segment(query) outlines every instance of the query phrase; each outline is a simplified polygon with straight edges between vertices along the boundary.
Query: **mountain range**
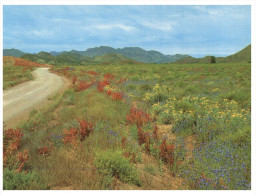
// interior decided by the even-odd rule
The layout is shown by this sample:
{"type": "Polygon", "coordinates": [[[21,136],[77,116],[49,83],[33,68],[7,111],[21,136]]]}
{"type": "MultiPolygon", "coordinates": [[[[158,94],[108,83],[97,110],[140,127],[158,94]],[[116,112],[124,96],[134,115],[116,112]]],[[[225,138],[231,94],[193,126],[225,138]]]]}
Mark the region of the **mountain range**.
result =
{"type": "MultiPolygon", "coordinates": [[[[140,62],[147,63],[170,63],[182,58],[186,57],[190,57],[187,55],[183,55],[179,54],[173,55],[165,55],[157,51],[152,50],[148,51],[138,47],[133,47],[117,48],[117,49],[107,46],[99,46],[101,47],[90,48],[84,51],[71,50],[70,52],[74,53],[78,53],[84,56],[92,57],[104,55],[110,53],[115,53],[120,54],[126,57],[140,62]]],[[[64,52],[49,52],[53,55],[58,55],[64,52]]]]}
{"type": "MultiPolygon", "coordinates": [[[[24,59],[44,64],[61,65],[75,65],[98,64],[122,64],[126,63],[129,64],[152,63],[184,63],[210,63],[211,59],[211,56],[207,56],[202,58],[196,58],[186,55],[177,54],[175,55],[165,55],[157,51],[147,51],[138,47],[127,47],[120,49],[121,48],[116,49],[111,47],[105,46],[99,46],[101,47],[90,48],[84,51],[71,50],[71,51],[56,52],[54,51],[48,53],[43,51],[36,54],[28,54],[16,49],[4,49],[3,54],[5,56],[11,56],[20,57],[24,59]]],[[[216,62],[251,62],[251,45],[248,45],[247,47],[236,53],[232,55],[225,57],[216,57],[216,62]]]]}
{"type": "Polygon", "coordinates": [[[183,55],[179,54],[173,55],[165,55],[157,51],[152,50],[148,51],[138,47],[130,47],[120,48],[116,49],[111,47],[105,46],[99,46],[101,47],[90,48],[84,51],[81,51],[75,50],[58,52],[54,51],[48,53],[46,52],[40,52],[36,54],[25,54],[26,53],[20,51],[24,55],[22,55],[16,51],[20,50],[12,49],[4,49],[4,56],[8,55],[11,56],[20,57],[25,55],[25,58],[31,58],[31,60],[35,58],[42,57],[46,57],[47,59],[51,58],[53,61],[54,56],[58,57],[63,55],[66,56],[72,56],[76,58],[77,59],[87,59],[108,54],[119,54],[125,57],[125,58],[133,60],[144,63],[170,63],[182,58],[187,57],[189,56],[187,55],[183,55]],[[85,58],[88,57],[90,58],[85,58]]]}

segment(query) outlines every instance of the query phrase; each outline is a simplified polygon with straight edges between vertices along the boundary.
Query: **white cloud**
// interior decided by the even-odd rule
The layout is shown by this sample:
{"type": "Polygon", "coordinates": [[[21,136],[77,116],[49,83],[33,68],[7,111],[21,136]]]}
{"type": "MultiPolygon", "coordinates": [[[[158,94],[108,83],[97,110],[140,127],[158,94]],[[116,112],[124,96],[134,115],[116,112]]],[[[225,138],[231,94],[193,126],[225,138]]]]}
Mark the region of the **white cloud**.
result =
{"type": "Polygon", "coordinates": [[[154,21],[150,22],[146,22],[142,23],[143,26],[154,29],[162,31],[170,31],[174,28],[172,27],[176,24],[173,22],[157,21],[154,21]]]}
{"type": "Polygon", "coordinates": [[[67,23],[71,23],[76,22],[75,20],[62,18],[55,18],[51,19],[52,21],[60,23],[61,22],[67,23]]]}
{"type": "Polygon", "coordinates": [[[176,17],[180,17],[182,15],[178,14],[171,14],[167,16],[171,18],[176,17]]]}
{"type": "Polygon", "coordinates": [[[104,25],[99,25],[94,28],[105,30],[120,29],[126,31],[131,31],[136,29],[135,27],[122,24],[108,24],[104,25]]]}
{"type": "Polygon", "coordinates": [[[222,15],[223,13],[223,11],[219,9],[215,9],[210,7],[202,6],[193,6],[194,9],[195,7],[195,9],[210,15],[222,15]]]}
{"type": "Polygon", "coordinates": [[[31,30],[31,34],[32,36],[43,37],[41,38],[47,37],[52,35],[53,34],[49,31],[45,30],[40,31],[38,30],[33,30],[32,32],[31,30]]]}

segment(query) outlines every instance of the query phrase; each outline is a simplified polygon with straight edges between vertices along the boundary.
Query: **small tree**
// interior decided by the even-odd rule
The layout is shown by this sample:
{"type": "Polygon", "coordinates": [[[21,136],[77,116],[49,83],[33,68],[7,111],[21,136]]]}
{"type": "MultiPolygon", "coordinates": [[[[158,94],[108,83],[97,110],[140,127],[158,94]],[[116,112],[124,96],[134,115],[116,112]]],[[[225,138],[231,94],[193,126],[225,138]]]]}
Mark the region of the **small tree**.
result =
{"type": "Polygon", "coordinates": [[[215,56],[211,56],[210,61],[210,63],[216,63],[216,59],[215,56]]]}

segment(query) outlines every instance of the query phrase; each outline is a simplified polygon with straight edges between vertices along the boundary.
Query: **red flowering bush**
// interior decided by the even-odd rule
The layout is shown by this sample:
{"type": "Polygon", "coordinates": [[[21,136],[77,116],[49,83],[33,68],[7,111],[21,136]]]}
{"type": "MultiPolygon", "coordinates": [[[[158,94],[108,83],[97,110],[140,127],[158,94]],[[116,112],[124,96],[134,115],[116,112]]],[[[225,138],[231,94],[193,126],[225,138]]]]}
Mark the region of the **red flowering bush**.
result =
{"type": "Polygon", "coordinates": [[[166,142],[166,139],[163,139],[161,144],[160,147],[160,156],[165,163],[169,163],[171,167],[173,165],[174,161],[174,155],[175,149],[175,145],[173,144],[168,145],[166,142]]]}
{"type": "Polygon", "coordinates": [[[109,73],[108,73],[104,75],[104,80],[113,80],[114,79],[114,75],[113,75],[109,73]]]}
{"type": "Polygon", "coordinates": [[[99,81],[97,86],[97,90],[100,92],[103,92],[105,87],[106,86],[110,84],[110,81],[109,80],[105,80],[103,81],[99,81]]]}
{"type": "Polygon", "coordinates": [[[78,119],[79,124],[80,126],[79,130],[77,130],[74,128],[70,128],[70,130],[64,130],[63,135],[64,133],[64,138],[63,140],[64,144],[70,143],[76,146],[78,144],[78,140],[83,141],[86,139],[84,138],[89,136],[89,135],[93,130],[93,125],[85,120],[81,119],[78,119]]]}
{"type": "Polygon", "coordinates": [[[131,164],[132,163],[136,163],[136,157],[135,153],[128,152],[124,152],[124,157],[130,159],[131,164]]]}
{"type": "Polygon", "coordinates": [[[64,137],[63,140],[64,144],[71,143],[75,145],[77,144],[76,142],[78,134],[78,131],[76,129],[72,128],[68,131],[69,130],[64,130],[63,135],[64,133],[64,137]]]}
{"type": "Polygon", "coordinates": [[[15,58],[14,57],[15,61],[14,65],[16,66],[20,66],[33,67],[46,67],[46,65],[44,65],[34,62],[20,58],[15,58]]]}
{"type": "Polygon", "coordinates": [[[75,84],[77,81],[77,76],[75,75],[73,75],[72,80],[72,84],[75,84]]]}
{"type": "Polygon", "coordinates": [[[128,113],[126,117],[127,124],[136,124],[138,128],[143,126],[145,123],[150,122],[151,122],[152,119],[151,119],[150,115],[143,111],[143,110],[135,108],[136,107],[131,107],[129,115],[128,113]]]}
{"type": "Polygon", "coordinates": [[[156,127],[156,124],[153,130],[153,138],[156,140],[160,139],[159,138],[157,125],[156,127]]]}
{"type": "Polygon", "coordinates": [[[54,147],[52,143],[50,143],[50,147],[41,147],[38,149],[38,153],[39,155],[43,155],[44,157],[49,156],[50,152],[54,149],[54,147]]]}
{"type": "Polygon", "coordinates": [[[139,126],[138,131],[138,137],[139,141],[138,139],[140,145],[141,145],[146,142],[146,140],[145,135],[143,131],[139,126]]]}
{"type": "Polygon", "coordinates": [[[88,83],[84,81],[79,81],[77,87],[76,86],[77,90],[78,91],[82,91],[88,89],[90,87],[91,87],[92,84],[90,83],[88,83]]]}
{"type": "Polygon", "coordinates": [[[127,81],[129,79],[125,78],[120,78],[117,82],[116,80],[116,84],[121,84],[127,81]]]}
{"type": "Polygon", "coordinates": [[[10,155],[14,153],[19,149],[21,144],[21,140],[23,136],[23,134],[22,129],[15,129],[9,128],[8,130],[4,130],[3,133],[3,159],[4,163],[6,162],[9,156],[10,155]]]}
{"type": "Polygon", "coordinates": [[[80,136],[80,141],[83,141],[85,138],[86,137],[90,136],[89,135],[93,130],[93,125],[85,120],[81,120],[83,119],[79,120],[78,118],[79,125],[80,123],[80,128],[79,132],[80,136]]]}
{"type": "Polygon", "coordinates": [[[23,167],[28,160],[29,158],[28,154],[28,150],[24,150],[22,154],[22,152],[18,152],[17,158],[20,164],[18,170],[17,168],[16,172],[20,173],[23,167]]]}
{"type": "Polygon", "coordinates": [[[148,133],[143,131],[139,126],[138,131],[138,140],[140,145],[141,145],[145,143],[145,148],[148,153],[150,153],[150,137],[148,133]]]}
{"type": "Polygon", "coordinates": [[[112,92],[111,96],[112,94],[112,99],[115,100],[122,100],[123,98],[123,93],[117,92],[112,92]]]}
{"type": "Polygon", "coordinates": [[[87,71],[87,73],[94,76],[98,76],[100,74],[94,71],[87,71]]]}
{"type": "Polygon", "coordinates": [[[112,91],[110,90],[108,90],[106,91],[107,95],[111,96],[112,95],[112,91]]]}
{"type": "Polygon", "coordinates": [[[126,137],[122,137],[121,142],[121,147],[124,149],[126,145],[126,137]]]}
{"type": "Polygon", "coordinates": [[[49,155],[50,148],[46,147],[40,147],[38,150],[38,154],[40,155],[44,155],[45,156],[49,155]]]}

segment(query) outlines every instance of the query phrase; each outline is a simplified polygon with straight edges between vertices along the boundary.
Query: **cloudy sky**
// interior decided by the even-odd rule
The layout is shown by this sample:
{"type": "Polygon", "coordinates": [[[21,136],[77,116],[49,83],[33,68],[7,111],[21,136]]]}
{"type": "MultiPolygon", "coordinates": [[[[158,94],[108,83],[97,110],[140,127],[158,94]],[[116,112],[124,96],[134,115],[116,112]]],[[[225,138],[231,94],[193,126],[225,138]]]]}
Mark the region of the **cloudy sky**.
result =
{"type": "Polygon", "coordinates": [[[198,57],[207,55],[224,56],[234,53],[251,43],[251,6],[189,6],[112,6],[19,6],[5,5],[3,17],[4,21],[3,38],[4,48],[16,48],[26,52],[53,51],[59,51],[75,49],[78,50],[85,50],[88,48],[100,46],[110,46],[115,48],[132,47],[139,47],[149,50],[156,50],[166,54],[177,54],[175,53],[187,54],[198,57]]]}

